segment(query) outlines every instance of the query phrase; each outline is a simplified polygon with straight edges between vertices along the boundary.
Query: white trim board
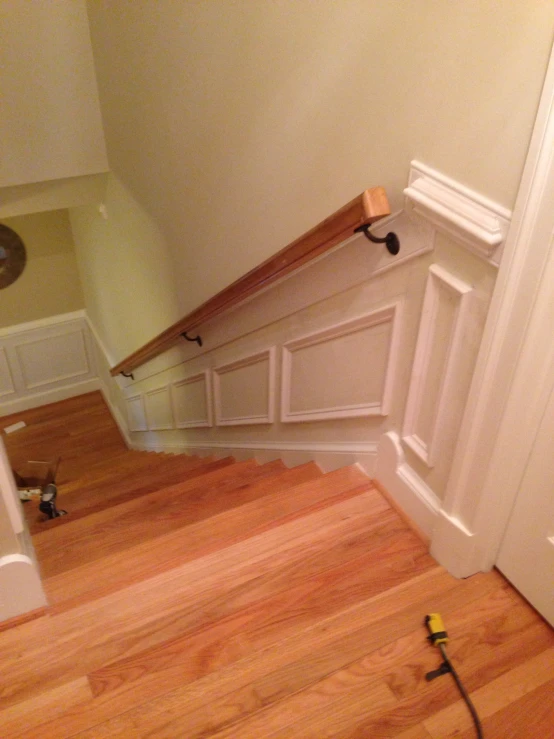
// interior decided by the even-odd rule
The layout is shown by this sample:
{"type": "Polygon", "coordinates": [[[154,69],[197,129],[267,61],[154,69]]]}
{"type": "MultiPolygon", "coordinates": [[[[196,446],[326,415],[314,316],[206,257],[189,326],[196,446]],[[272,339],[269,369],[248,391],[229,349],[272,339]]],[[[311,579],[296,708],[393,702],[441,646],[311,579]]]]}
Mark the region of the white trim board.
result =
{"type": "Polygon", "coordinates": [[[288,466],[293,466],[314,460],[325,473],[346,465],[357,464],[371,477],[374,473],[377,454],[377,444],[372,442],[317,442],[277,441],[259,442],[207,441],[190,442],[183,440],[181,444],[143,441],[131,443],[131,448],[146,451],[160,451],[170,453],[189,453],[222,456],[234,456],[241,459],[254,457],[262,463],[279,458],[288,466]]]}
{"type": "Polygon", "coordinates": [[[404,190],[407,210],[426,220],[436,228],[450,235],[479,256],[498,267],[511,218],[511,211],[420,162],[413,160],[411,164],[408,187],[404,190]]]}
{"type": "Polygon", "coordinates": [[[386,416],[389,412],[398,352],[400,303],[398,302],[347,321],[334,324],[326,328],[287,342],[283,344],[282,353],[281,408],[281,421],[285,423],[290,422],[306,422],[316,420],[326,420],[364,416],[386,416]],[[391,323],[391,331],[386,353],[386,361],[382,383],[381,397],[377,401],[330,407],[312,408],[299,411],[291,411],[293,364],[294,353],[300,350],[329,342],[335,339],[357,333],[365,329],[381,325],[386,323],[391,323]]]}
{"type": "MultiPolygon", "coordinates": [[[[444,500],[443,511],[432,539],[431,553],[456,576],[465,577],[493,566],[518,490],[541,412],[540,381],[529,380],[525,397],[524,411],[517,420],[517,445],[502,443],[503,436],[513,419],[505,413],[511,401],[518,400],[511,395],[516,370],[522,358],[522,350],[532,314],[552,253],[552,186],[554,171],[554,50],[548,70],[502,262],[488,315],[444,500]],[[456,536],[457,547],[449,546],[456,536]]],[[[545,367],[534,362],[534,376],[539,379],[545,367]]],[[[551,345],[551,325],[545,328],[545,342],[551,345]]],[[[546,360],[541,350],[541,363],[546,360]]]]}
{"type": "Polygon", "coordinates": [[[171,403],[175,427],[180,429],[201,428],[208,428],[213,426],[212,379],[211,372],[207,369],[193,375],[171,382],[170,387],[171,403]],[[206,413],[204,418],[191,418],[180,420],[177,395],[180,388],[181,388],[204,382],[204,400],[206,408],[206,413]]]}
{"type": "Polygon", "coordinates": [[[219,365],[212,370],[213,384],[213,401],[215,417],[216,426],[237,426],[255,424],[272,424],[274,420],[275,396],[275,381],[276,347],[273,346],[267,349],[253,353],[233,361],[219,365]],[[264,411],[260,413],[231,416],[224,416],[223,405],[224,390],[221,379],[224,375],[239,371],[248,367],[254,366],[267,361],[267,398],[264,411]]]}
{"type": "Polygon", "coordinates": [[[460,354],[463,350],[463,331],[473,287],[453,275],[439,265],[433,264],[429,270],[408,395],[403,428],[403,442],[429,467],[434,466],[440,442],[449,411],[447,404],[449,395],[454,387],[454,375],[460,354]],[[444,342],[446,337],[448,342],[440,374],[440,382],[435,406],[432,410],[431,426],[428,439],[423,439],[418,433],[419,421],[426,398],[425,392],[433,349],[440,342],[444,342]],[[438,316],[441,300],[451,301],[455,304],[448,337],[437,335],[438,316]]]}
{"type": "Polygon", "coordinates": [[[433,531],[441,505],[440,501],[436,495],[406,462],[399,436],[394,432],[388,432],[381,437],[378,448],[375,475],[376,481],[381,484],[386,491],[423,534],[430,537],[433,531]]]}
{"type": "Polygon", "coordinates": [[[7,415],[62,400],[99,389],[93,338],[84,311],[77,311],[9,327],[0,331],[0,354],[3,383],[0,400],[0,416],[7,415]]]}

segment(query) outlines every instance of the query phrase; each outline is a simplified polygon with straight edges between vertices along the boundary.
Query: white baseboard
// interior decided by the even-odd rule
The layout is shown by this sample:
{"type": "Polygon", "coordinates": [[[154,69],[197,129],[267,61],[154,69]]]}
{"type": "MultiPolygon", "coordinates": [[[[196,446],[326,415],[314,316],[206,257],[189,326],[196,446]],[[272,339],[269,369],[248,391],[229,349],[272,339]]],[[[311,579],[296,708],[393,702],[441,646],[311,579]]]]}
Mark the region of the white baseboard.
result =
{"type": "Polygon", "coordinates": [[[388,432],[382,436],[378,447],[375,474],[375,478],[389,494],[395,502],[423,534],[430,537],[435,525],[440,508],[440,501],[436,495],[406,462],[398,434],[394,432],[388,432]]]}
{"type": "MultiPolygon", "coordinates": [[[[479,555],[476,535],[468,530],[458,518],[449,515],[444,511],[439,511],[439,513],[433,535],[430,552],[452,575],[461,579],[488,568],[482,566],[482,562],[478,561],[479,555]]],[[[491,562],[488,569],[492,567],[495,562],[491,562]]]]}
{"type": "Polygon", "coordinates": [[[359,464],[369,476],[373,476],[377,454],[377,445],[370,442],[339,442],[335,443],[317,442],[289,442],[285,441],[236,443],[223,441],[203,442],[188,442],[184,440],[181,444],[165,444],[161,442],[131,442],[132,449],[148,451],[159,451],[176,454],[181,453],[198,454],[202,456],[213,455],[217,457],[231,456],[240,459],[253,457],[262,463],[280,458],[289,468],[310,461],[315,461],[322,470],[326,472],[353,464],[359,464]]]}
{"type": "Polygon", "coordinates": [[[98,378],[93,378],[82,382],[68,385],[47,391],[23,397],[4,403],[0,405],[0,418],[5,416],[57,402],[98,390],[100,389],[100,384],[98,378]]]}

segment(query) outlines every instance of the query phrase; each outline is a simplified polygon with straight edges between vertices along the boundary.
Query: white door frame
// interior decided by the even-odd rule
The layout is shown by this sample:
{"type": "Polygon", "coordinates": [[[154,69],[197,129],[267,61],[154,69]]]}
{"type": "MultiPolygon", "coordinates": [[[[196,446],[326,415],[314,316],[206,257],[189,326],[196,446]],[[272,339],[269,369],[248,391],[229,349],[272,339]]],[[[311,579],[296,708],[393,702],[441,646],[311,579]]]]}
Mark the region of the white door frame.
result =
{"type": "MultiPolygon", "coordinates": [[[[546,404],[544,379],[549,365],[549,348],[553,342],[553,326],[543,326],[541,339],[533,349],[523,344],[551,251],[554,203],[548,191],[554,178],[554,53],[553,49],[524,170],[475,369],[445,497],[431,541],[431,553],[455,576],[464,577],[493,567],[546,404]],[[524,399],[512,392],[516,369],[530,362],[532,369],[524,399]]],[[[541,286],[552,291],[553,283],[541,286]]]]}

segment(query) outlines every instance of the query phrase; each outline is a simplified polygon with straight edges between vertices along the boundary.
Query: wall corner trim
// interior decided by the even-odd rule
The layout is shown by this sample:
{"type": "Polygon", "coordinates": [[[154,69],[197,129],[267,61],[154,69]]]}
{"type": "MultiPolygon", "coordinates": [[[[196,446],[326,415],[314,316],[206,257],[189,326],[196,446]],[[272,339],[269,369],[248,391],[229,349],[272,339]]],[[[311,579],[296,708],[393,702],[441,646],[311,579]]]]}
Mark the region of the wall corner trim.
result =
{"type": "Polygon", "coordinates": [[[391,431],[382,435],[378,446],[375,478],[405,513],[425,535],[431,536],[441,505],[437,496],[424,481],[406,462],[400,439],[397,433],[391,431]]]}
{"type": "Polygon", "coordinates": [[[411,162],[408,188],[404,190],[407,211],[420,217],[432,224],[435,228],[452,236],[467,248],[491,264],[498,266],[511,219],[511,211],[423,164],[415,160],[411,162]]]}
{"type": "Polygon", "coordinates": [[[436,525],[433,534],[430,552],[454,577],[465,578],[475,573],[481,567],[474,561],[477,555],[477,536],[466,527],[460,519],[441,510],[438,514],[436,525]]]}

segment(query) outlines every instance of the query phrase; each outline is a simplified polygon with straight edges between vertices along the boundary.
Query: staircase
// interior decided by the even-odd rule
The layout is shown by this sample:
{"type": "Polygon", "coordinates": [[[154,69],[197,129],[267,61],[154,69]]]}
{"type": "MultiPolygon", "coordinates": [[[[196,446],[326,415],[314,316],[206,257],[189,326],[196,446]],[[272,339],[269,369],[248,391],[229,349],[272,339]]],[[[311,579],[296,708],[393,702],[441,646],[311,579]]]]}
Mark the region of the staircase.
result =
{"type": "MultiPolygon", "coordinates": [[[[426,683],[425,672],[438,666],[438,654],[427,645],[422,620],[428,611],[441,610],[450,628],[466,635],[453,652],[469,690],[478,691],[513,673],[513,685],[521,685],[524,664],[535,681],[527,693],[552,686],[554,639],[550,630],[496,572],[457,582],[435,563],[419,540],[358,467],[348,467],[324,474],[313,462],[289,470],[279,460],[262,465],[253,460],[216,459],[125,450],[116,434],[108,444],[108,426],[102,424],[103,453],[98,454],[75,425],[82,414],[72,405],[75,423],[62,425],[56,440],[66,439],[66,474],[60,485],[59,505],[70,514],[44,523],[26,506],[50,606],[45,614],[0,633],[0,736],[32,739],[163,737],[170,739],[290,737],[348,739],[383,736],[422,739],[458,736],[458,727],[472,732],[463,708],[445,719],[442,709],[458,706],[459,696],[450,678],[426,683]]],[[[31,422],[27,439],[20,438],[20,454],[29,454],[34,430],[31,422]]],[[[541,735],[541,724],[534,724],[528,737],[541,735]]]]}

